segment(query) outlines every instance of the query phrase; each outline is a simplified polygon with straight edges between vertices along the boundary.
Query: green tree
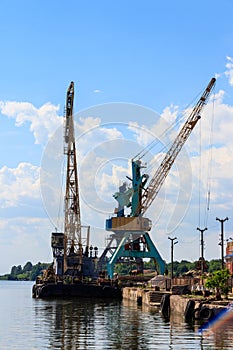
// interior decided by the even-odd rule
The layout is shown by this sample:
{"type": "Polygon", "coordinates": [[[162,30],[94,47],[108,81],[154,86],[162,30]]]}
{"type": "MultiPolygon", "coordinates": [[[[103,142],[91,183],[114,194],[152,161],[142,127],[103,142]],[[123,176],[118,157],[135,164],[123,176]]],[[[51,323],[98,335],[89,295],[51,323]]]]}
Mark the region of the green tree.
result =
{"type": "Polygon", "coordinates": [[[221,270],[220,270],[213,272],[212,276],[209,277],[206,282],[205,285],[207,288],[215,288],[216,290],[216,298],[218,299],[220,298],[219,291],[221,290],[222,293],[227,297],[229,290],[228,281],[230,277],[231,276],[229,271],[227,269],[223,269],[221,270]]]}
{"type": "Polygon", "coordinates": [[[41,275],[43,270],[46,270],[50,264],[48,263],[42,263],[38,262],[35,266],[34,264],[32,270],[30,274],[30,278],[31,280],[35,280],[37,276],[41,275]]]}
{"type": "Polygon", "coordinates": [[[179,276],[181,276],[185,273],[189,271],[194,269],[195,264],[185,260],[181,260],[181,261],[178,267],[178,271],[177,271],[179,276]]]}
{"type": "Polygon", "coordinates": [[[221,270],[222,264],[222,263],[221,259],[212,259],[214,260],[210,260],[208,263],[207,261],[208,271],[209,272],[211,273],[218,270],[221,270]]]}
{"type": "Polygon", "coordinates": [[[31,262],[27,262],[24,266],[22,271],[23,273],[30,272],[32,270],[33,266],[31,262]]]}
{"type": "MultiPolygon", "coordinates": [[[[185,273],[190,270],[193,270],[195,267],[195,263],[190,262],[185,260],[180,261],[182,262],[174,261],[173,266],[173,272],[174,276],[178,277],[183,275],[185,273]]],[[[167,263],[167,268],[170,273],[171,273],[171,263],[169,263],[168,265],[167,263]]]]}
{"type": "Polygon", "coordinates": [[[22,266],[20,265],[16,266],[13,266],[11,269],[11,273],[9,273],[13,276],[17,276],[17,275],[22,273],[22,266]]]}

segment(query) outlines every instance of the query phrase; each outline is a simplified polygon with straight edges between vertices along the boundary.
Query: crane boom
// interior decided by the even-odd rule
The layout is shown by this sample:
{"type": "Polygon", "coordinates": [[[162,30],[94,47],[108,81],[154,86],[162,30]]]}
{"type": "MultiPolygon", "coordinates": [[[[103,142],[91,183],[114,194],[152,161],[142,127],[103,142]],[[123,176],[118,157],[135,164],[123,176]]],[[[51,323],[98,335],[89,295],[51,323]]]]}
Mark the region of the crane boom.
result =
{"type": "Polygon", "coordinates": [[[64,225],[65,241],[65,246],[64,259],[65,271],[69,266],[69,257],[76,258],[76,266],[81,266],[82,262],[82,249],[81,224],[80,213],[79,192],[77,168],[76,151],[74,132],[73,107],[74,95],[74,84],[72,81],[67,91],[65,118],[64,148],[65,155],[67,155],[67,171],[66,182],[65,205],[65,221],[64,225]]]}
{"type": "Polygon", "coordinates": [[[169,150],[166,154],[164,158],[159,167],[150,181],[148,186],[144,192],[142,197],[141,204],[138,209],[137,215],[143,215],[149,207],[157,195],[169,172],[177,156],[200,118],[200,114],[206,102],[215,83],[216,79],[212,78],[197,104],[196,104],[188,118],[178,134],[169,150]]]}

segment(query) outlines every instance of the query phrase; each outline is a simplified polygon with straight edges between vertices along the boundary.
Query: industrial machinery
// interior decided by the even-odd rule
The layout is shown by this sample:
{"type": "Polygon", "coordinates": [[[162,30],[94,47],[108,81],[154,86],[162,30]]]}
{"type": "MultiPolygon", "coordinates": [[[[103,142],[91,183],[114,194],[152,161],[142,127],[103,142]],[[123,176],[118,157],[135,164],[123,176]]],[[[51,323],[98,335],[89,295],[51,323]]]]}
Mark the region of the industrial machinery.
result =
{"type": "Polygon", "coordinates": [[[67,92],[65,115],[64,140],[64,152],[67,158],[66,175],[65,202],[65,209],[64,232],[52,232],[51,243],[53,254],[53,263],[44,273],[43,277],[38,277],[32,289],[32,296],[36,298],[61,297],[78,297],[111,298],[118,299],[122,297],[122,293],[121,288],[118,288],[117,283],[110,283],[104,279],[98,279],[98,248],[90,246],[89,240],[90,232],[90,226],[81,226],[79,195],[78,174],[76,154],[73,113],[74,91],[74,83],[71,82],[67,92]],[[85,228],[86,234],[82,234],[85,228]]]}
{"type": "Polygon", "coordinates": [[[150,219],[144,216],[146,212],[156,197],[168,174],[177,156],[200,118],[200,114],[207,101],[216,79],[212,78],[198,102],[193,109],[165,156],[160,165],[147,185],[149,177],[147,174],[142,174],[143,165],[141,159],[136,157],[132,159],[132,178],[128,178],[132,181],[132,187],[127,189],[126,183],[123,183],[118,192],[114,194],[114,198],[118,201],[118,207],[115,211],[116,215],[106,220],[106,230],[113,232],[110,236],[109,242],[99,260],[99,266],[100,270],[107,262],[107,272],[109,277],[113,278],[115,264],[127,260],[133,260],[137,265],[137,270],[143,273],[143,258],[151,258],[155,260],[159,272],[163,275],[165,268],[165,264],[148,233],[151,229],[152,223],[150,219]],[[126,216],[124,213],[125,206],[131,209],[130,215],[126,216]]]}
{"type": "Polygon", "coordinates": [[[64,153],[67,157],[66,176],[65,203],[65,212],[64,233],[56,232],[52,232],[51,243],[53,252],[55,275],[60,276],[67,275],[71,276],[88,277],[93,277],[98,275],[96,267],[97,254],[98,248],[89,247],[90,226],[81,226],[78,177],[75,139],[73,113],[74,91],[74,84],[72,81],[67,91],[65,115],[64,140],[64,153]],[[81,231],[85,229],[86,230],[85,237],[81,231]]]}

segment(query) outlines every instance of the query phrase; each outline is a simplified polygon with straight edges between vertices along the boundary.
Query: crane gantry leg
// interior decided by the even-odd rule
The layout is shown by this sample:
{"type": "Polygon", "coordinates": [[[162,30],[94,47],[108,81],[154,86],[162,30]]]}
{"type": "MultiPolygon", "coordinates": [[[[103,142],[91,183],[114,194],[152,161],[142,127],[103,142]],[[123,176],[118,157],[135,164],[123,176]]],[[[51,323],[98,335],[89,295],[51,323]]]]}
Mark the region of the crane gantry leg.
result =
{"type": "MultiPolygon", "coordinates": [[[[148,258],[152,258],[156,261],[159,273],[164,275],[165,269],[165,264],[149,235],[148,232],[142,232],[138,233],[129,231],[124,233],[120,242],[114,251],[107,264],[107,272],[109,278],[113,278],[114,272],[114,265],[118,262],[120,258],[126,258],[124,257],[133,258],[141,258],[139,259],[148,258]]],[[[107,255],[105,252],[103,254],[107,255]]]]}

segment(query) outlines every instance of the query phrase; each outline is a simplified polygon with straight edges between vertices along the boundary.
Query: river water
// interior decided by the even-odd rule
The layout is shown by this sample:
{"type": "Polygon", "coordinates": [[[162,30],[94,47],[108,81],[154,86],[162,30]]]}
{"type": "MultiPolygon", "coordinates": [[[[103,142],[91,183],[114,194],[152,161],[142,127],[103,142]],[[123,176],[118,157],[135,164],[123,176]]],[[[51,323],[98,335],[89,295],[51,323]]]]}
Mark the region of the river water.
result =
{"type": "Polygon", "coordinates": [[[32,299],[31,293],[32,282],[26,282],[0,281],[0,350],[9,350],[60,349],[65,350],[84,349],[104,349],[108,350],[115,349],[144,349],[172,349],[176,350],[183,349],[233,349],[233,324],[227,325],[206,337],[198,333],[199,324],[186,324],[181,317],[165,320],[157,310],[152,310],[146,307],[127,302],[95,300],[86,299],[78,300],[48,300],[32,299]]]}

